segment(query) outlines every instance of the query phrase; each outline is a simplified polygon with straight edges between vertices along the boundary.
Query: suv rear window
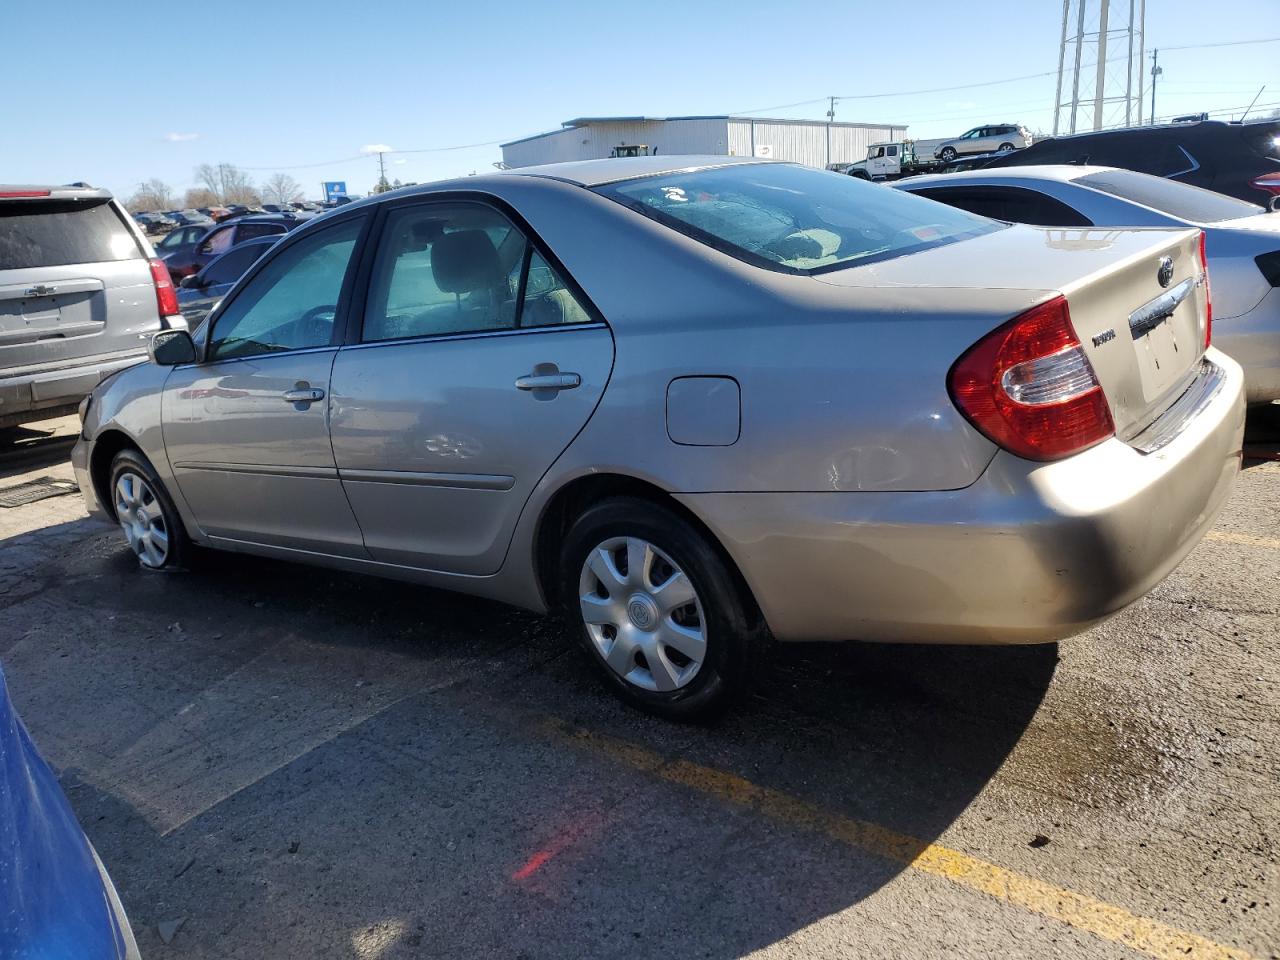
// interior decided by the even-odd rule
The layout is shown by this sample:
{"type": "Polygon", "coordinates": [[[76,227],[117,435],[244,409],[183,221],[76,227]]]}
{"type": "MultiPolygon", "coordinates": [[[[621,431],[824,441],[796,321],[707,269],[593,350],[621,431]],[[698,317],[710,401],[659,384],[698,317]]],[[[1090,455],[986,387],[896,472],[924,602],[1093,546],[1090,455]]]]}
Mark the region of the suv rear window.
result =
{"type": "Polygon", "coordinates": [[[709,170],[679,171],[597,187],[597,192],[712,247],[758,266],[795,273],[819,273],[919,251],[1005,228],[1002,224],[910,194],[839,174],[782,164],[737,164],[709,170]]]}
{"type": "Polygon", "coordinates": [[[1175,181],[1126,170],[1117,169],[1091,174],[1077,178],[1074,182],[1096,190],[1141,204],[1191,222],[1206,223],[1218,222],[1263,213],[1262,207],[1218,193],[1175,181]]]}
{"type": "Polygon", "coordinates": [[[143,252],[108,200],[25,200],[0,203],[0,270],[139,259],[143,258],[143,252]]]}

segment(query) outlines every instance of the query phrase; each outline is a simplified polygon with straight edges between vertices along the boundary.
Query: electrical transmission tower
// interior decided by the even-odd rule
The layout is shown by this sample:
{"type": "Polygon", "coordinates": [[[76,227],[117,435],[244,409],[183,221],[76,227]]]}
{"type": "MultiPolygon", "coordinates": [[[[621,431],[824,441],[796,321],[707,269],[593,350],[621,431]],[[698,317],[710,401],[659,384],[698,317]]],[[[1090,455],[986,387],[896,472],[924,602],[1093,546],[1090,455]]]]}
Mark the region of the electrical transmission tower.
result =
{"type": "Polygon", "coordinates": [[[1064,0],[1053,133],[1067,133],[1141,124],[1143,117],[1144,72],[1145,0],[1064,0]]]}

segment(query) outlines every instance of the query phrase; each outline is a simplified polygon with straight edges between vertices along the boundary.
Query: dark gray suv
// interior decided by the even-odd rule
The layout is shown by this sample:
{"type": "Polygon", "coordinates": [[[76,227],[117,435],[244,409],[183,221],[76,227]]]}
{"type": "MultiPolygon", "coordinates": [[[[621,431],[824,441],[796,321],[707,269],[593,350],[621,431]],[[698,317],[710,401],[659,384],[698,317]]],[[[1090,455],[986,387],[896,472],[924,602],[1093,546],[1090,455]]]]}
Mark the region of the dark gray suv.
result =
{"type": "Polygon", "coordinates": [[[148,337],[161,328],[186,328],[168,272],[134,222],[106,190],[83,186],[0,186],[0,428],[68,412],[108,374],[145,359],[148,337]]]}

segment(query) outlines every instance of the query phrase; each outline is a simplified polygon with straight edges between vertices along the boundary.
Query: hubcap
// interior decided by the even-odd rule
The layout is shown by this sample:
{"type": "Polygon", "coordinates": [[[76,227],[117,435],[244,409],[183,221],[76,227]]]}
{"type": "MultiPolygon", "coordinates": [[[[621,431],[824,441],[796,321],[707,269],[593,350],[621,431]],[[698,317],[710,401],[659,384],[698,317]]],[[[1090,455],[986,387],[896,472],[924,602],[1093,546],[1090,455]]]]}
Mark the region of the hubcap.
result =
{"type": "Polygon", "coordinates": [[[117,478],[115,489],[115,507],[118,520],[130,547],[144,566],[155,568],[162,567],[167,558],[169,547],[169,536],[163,513],[154,492],[145,479],[136,473],[127,470],[117,478]]]}
{"type": "Polygon", "coordinates": [[[667,693],[685,686],[695,677],[706,656],[705,626],[700,601],[687,575],[661,550],[641,538],[615,537],[598,544],[587,556],[580,575],[580,609],[590,639],[609,667],[626,681],[644,690],[667,693]]]}

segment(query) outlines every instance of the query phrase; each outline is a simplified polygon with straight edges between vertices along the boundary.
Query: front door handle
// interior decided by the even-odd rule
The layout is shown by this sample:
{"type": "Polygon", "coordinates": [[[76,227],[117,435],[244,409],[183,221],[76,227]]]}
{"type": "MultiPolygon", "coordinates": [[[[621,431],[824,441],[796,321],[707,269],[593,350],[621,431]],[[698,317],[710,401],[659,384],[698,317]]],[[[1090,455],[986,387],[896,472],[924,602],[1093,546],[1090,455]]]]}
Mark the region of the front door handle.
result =
{"type": "Polygon", "coordinates": [[[303,384],[297,384],[295,388],[284,392],[282,396],[286,402],[294,404],[300,409],[305,409],[312,403],[322,400],[326,394],[323,389],[307,387],[303,384]]]}

